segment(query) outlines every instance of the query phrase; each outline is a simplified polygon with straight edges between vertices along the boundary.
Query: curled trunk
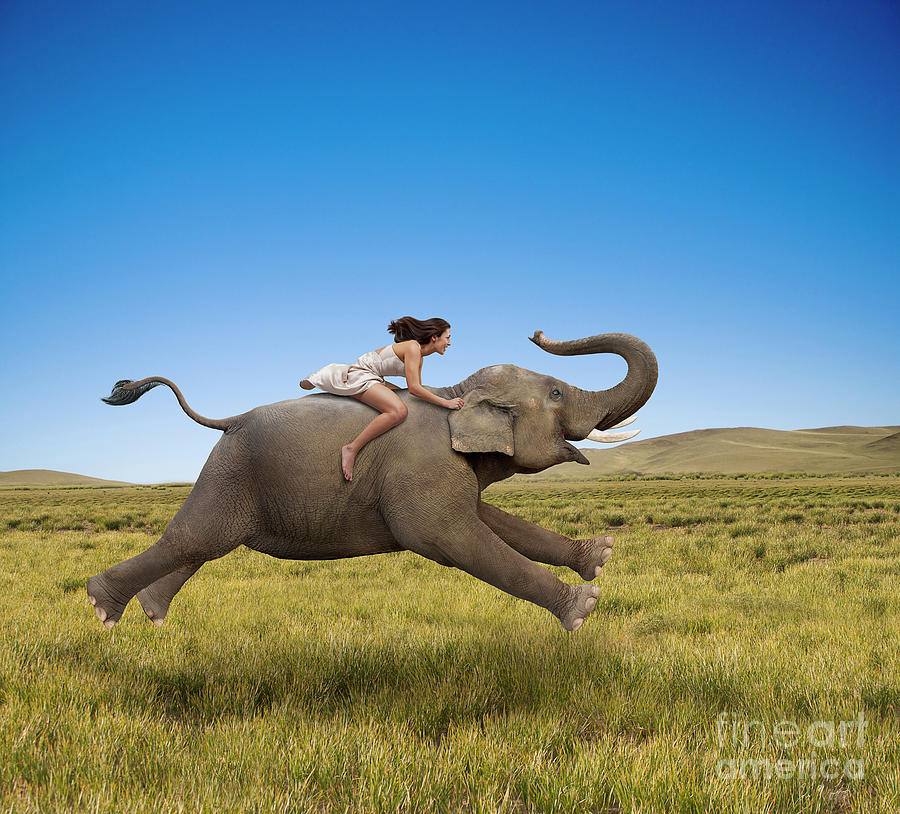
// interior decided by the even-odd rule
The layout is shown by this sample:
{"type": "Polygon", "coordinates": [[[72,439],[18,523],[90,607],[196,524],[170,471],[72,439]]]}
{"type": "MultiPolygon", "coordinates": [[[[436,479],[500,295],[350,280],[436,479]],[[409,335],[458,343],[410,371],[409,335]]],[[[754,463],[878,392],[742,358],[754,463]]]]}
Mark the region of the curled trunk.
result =
{"type": "Polygon", "coordinates": [[[624,358],[628,366],[627,376],[613,388],[597,391],[576,391],[572,423],[567,432],[574,440],[584,439],[592,429],[603,430],[632,415],[648,400],[657,383],[658,371],[656,357],[647,344],[633,336],[621,333],[602,334],[569,341],[558,341],[547,339],[540,330],[530,340],[547,352],[558,355],[581,355],[599,353],[614,353],[624,358]]]}

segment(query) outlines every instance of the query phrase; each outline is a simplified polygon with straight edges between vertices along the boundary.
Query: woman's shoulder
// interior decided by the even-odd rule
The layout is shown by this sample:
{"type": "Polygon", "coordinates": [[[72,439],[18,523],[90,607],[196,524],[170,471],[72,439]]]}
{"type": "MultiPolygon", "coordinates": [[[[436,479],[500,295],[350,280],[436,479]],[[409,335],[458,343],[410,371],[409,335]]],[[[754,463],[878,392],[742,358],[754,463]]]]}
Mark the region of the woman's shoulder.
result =
{"type": "Polygon", "coordinates": [[[399,358],[406,361],[407,355],[411,353],[414,358],[421,357],[421,347],[416,339],[412,339],[403,341],[392,344],[394,351],[399,358]]]}
{"type": "Polygon", "coordinates": [[[421,355],[421,345],[415,340],[405,340],[380,347],[370,353],[381,354],[390,347],[400,359],[404,358],[407,352],[411,352],[415,355],[421,355]]]}

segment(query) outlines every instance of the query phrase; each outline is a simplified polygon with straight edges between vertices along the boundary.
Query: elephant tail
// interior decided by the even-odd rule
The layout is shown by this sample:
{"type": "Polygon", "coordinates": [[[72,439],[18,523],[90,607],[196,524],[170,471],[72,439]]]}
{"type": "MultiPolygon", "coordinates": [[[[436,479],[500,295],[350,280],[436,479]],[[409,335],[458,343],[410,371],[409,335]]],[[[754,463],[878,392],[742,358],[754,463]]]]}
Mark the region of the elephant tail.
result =
{"type": "Polygon", "coordinates": [[[171,388],[184,412],[197,423],[210,428],[224,431],[228,431],[236,422],[238,415],[223,419],[210,419],[199,414],[190,407],[177,386],[168,379],[157,376],[152,376],[139,381],[121,380],[116,383],[109,396],[101,399],[105,403],[115,406],[120,406],[133,403],[145,393],[160,384],[164,384],[171,388]]]}

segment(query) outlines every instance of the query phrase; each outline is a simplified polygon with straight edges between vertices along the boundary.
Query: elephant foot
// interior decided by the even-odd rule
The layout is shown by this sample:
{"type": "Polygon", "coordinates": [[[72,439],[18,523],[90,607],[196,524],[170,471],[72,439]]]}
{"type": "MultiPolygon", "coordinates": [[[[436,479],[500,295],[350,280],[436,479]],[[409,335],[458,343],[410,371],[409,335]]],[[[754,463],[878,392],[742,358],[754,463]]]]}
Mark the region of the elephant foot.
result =
{"type": "Polygon", "coordinates": [[[586,618],[593,610],[600,595],[600,589],[594,585],[587,584],[571,588],[570,602],[568,611],[558,616],[562,625],[567,631],[575,631],[582,626],[586,618]]]}
{"type": "Polygon", "coordinates": [[[574,542],[579,552],[577,563],[573,568],[582,578],[588,581],[595,579],[599,575],[602,568],[610,558],[614,539],[610,536],[599,536],[595,538],[575,540],[574,542]]]}
{"type": "Polygon", "coordinates": [[[96,615],[107,628],[112,628],[120,619],[125,609],[127,602],[116,598],[114,589],[108,584],[108,580],[102,574],[89,579],[86,586],[89,601],[94,607],[96,615]]]}
{"type": "Polygon", "coordinates": [[[151,590],[153,586],[149,586],[138,593],[137,598],[142,608],[147,616],[155,625],[160,626],[164,623],[165,617],[170,603],[159,597],[154,596],[151,590]]]}

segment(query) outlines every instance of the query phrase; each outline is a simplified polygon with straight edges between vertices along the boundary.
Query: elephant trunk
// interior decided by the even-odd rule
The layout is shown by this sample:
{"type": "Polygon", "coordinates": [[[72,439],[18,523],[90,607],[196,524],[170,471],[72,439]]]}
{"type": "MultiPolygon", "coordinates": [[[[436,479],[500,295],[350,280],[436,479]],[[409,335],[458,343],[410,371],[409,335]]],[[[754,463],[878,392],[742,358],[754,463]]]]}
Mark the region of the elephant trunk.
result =
{"type": "Polygon", "coordinates": [[[658,371],[656,357],[648,345],[634,336],[620,333],[603,334],[569,341],[558,341],[547,339],[540,330],[530,340],[546,351],[558,355],[579,355],[599,353],[614,353],[623,357],[628,365],[627,376],[613,388],[597,391],[577,391],[572,413],[571,426],[567,427],[567,435],[575,440],[584,439],[592,429],[602,430],[613,426],[636,412],[649,398],[657,383],[658,371]]]}

